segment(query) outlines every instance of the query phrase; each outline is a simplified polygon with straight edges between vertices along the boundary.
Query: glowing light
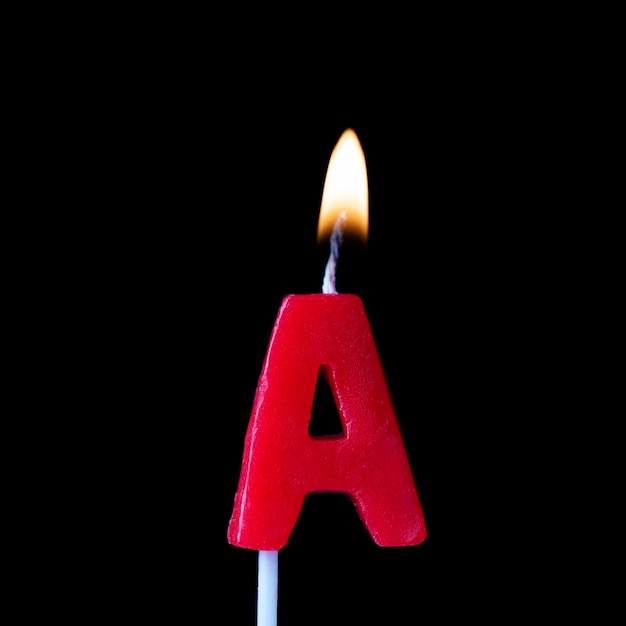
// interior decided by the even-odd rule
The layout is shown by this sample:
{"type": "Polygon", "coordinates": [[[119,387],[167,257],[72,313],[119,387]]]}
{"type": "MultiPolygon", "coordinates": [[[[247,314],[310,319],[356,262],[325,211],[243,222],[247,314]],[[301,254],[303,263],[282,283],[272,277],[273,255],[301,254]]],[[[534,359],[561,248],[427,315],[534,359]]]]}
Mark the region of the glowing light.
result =
{"type": "Polygon", "coordinates": [[[330,158],[323,190],[320,212],[317,237],[318,243],[330,235],[340,214],[344,212],[344,220],[342,226],[343,233],[349,233],[362,238],[364,242],[368,239],[368,183],[365,157],[359,140],[354,130],[349,128],[342,134],[333,151],[330,158]]]}

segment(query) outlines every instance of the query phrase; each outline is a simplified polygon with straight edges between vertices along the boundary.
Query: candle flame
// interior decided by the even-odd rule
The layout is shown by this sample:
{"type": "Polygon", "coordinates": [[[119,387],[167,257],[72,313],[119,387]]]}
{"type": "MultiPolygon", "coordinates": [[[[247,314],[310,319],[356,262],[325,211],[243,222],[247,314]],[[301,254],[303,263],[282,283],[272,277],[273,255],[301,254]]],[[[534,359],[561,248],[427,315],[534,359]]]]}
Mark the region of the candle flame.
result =
{"type": "Polygon", "coordinates": [[[317,236],[318,243],[328,236],[334,228],[338,218],[343,212],[342,230],[346,233],[354,234],[367,242],[368,230],[368,191],[367,170],[364,154],[358,138],[354,130],[349,128],[342,134],[331,155],[326,175],[322,197],[317,236]]]}

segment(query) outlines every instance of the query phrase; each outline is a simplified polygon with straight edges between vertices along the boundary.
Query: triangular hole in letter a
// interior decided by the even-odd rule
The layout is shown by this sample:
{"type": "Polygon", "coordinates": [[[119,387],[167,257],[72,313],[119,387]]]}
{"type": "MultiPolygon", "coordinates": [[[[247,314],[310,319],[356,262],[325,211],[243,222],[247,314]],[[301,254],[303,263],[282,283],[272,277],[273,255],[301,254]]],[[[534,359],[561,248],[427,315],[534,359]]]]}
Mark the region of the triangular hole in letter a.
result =
{"type": "Polygon", "coordinates": [[[319,371],[308,430],[308,434],[313,437],[341,437],[345,435],[343,424],[339,415],[332,390],[328,381],[328,375],[324,365],[322,365],[319,371]]]}

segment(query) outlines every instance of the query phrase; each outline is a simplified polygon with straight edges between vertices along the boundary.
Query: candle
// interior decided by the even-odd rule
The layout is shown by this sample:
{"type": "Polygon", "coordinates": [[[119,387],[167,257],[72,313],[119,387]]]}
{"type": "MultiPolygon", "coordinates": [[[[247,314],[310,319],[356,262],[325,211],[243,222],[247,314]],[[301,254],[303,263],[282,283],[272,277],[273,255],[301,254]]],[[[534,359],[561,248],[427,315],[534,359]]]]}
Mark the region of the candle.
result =
{"type": "Polygon", "coordinates": [[[382,366],[363,304],[358,295],[337,293],[335,274],[344,230],[349,228],[367,237],[367,175],[364,156],[355,132],[348,128],[331,154],[322,199],[317,237],[326,237],[331,229],[330,254],[322,284],[322,294],[287,295],[279,308],[258,382],[244,445],[242,466],[227,535],[230,544],[259,551],[259,618],[265,624],[275,624],[275,611],[278,551],[286,545],[307,495],[316,492],[348,493],[371,537],[380,546],[414,546],[426,539],[424,518],[382,366]],[[311,436],[308,429],[318,376],[322,375],[332,390],[343,430],[337,436],[311,436]]]}

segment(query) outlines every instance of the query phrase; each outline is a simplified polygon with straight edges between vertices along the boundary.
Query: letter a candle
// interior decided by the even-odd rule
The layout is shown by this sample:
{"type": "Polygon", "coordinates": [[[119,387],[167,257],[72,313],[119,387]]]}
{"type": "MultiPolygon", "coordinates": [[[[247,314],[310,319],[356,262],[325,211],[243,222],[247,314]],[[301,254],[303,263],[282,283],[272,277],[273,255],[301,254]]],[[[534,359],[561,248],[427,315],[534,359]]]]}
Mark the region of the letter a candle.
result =
{"type": "Polygon", "coordinates": [[[278,551],[285,546],[301,512],[306,495],[316,492],[347,493],[373,540],[380,546],[416,546],[426,538],[425,521],[382,367],[362,301],[357,295],[336,293],[335,273],[344,230],[359,233],[366,238],[368,225],[368,187],[365,160],[359,140],[352,129],[346,129],[331,154],[322,197],[317,239],[330,235],[330,252],[320,294],[288,295],[283,299],[273,328],[258,383],[244,445],[242,466],[227,535],[230,545],[258,551],[257,626],[277,625],[278,551]],[[343,429],[342,435],[314,437],[308,431],[317,381],[321,373],[331,388],[343,429]]]}

